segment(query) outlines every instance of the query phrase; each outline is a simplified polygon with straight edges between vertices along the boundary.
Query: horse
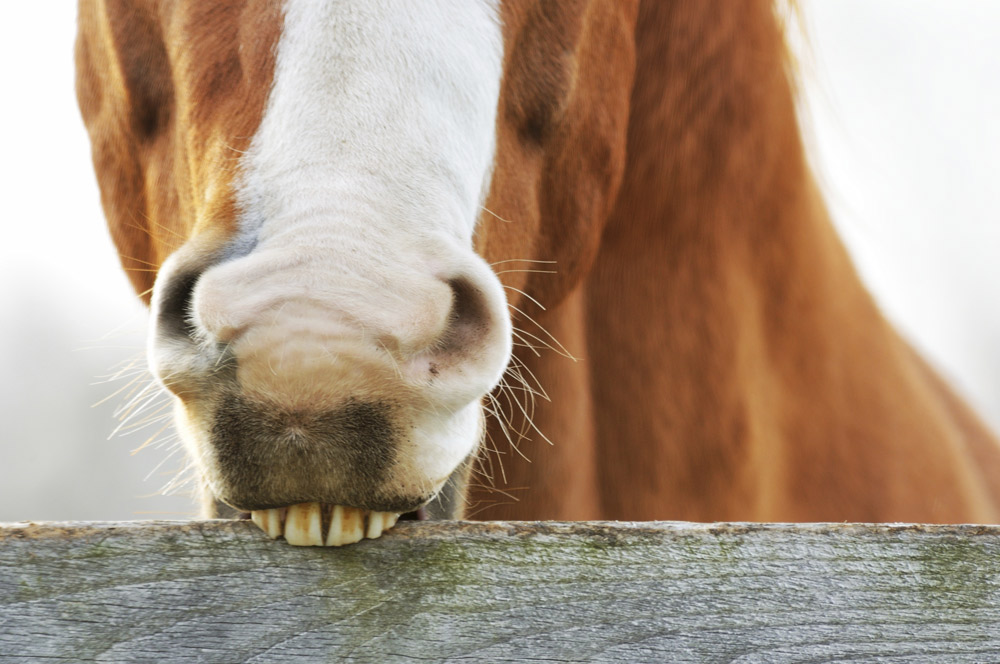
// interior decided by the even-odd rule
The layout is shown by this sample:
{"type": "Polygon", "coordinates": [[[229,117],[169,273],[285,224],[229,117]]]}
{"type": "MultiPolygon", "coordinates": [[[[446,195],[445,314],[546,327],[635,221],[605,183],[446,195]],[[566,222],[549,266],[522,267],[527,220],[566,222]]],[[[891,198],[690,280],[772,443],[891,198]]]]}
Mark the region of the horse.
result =
{"type": "Polygon", "coordinates": [[[90,137],[102,203],[123,268],[151,313],[148,355],[151,370],[174,400],[176,425],[198,472],[205,516],[243,516],[294,545],[337,545],[378,536],[400,518],[990,522],[1000,515],[1000,447],[992,432],[885,320],[862,283],[833,227],[806,158],[795,109],[796,82],[781,13],[770,0],[739,0],[720,6],[698,0],[431,0],[166,2],[161,0],[80,0],[76,54],[78,103],[90,137]]]}

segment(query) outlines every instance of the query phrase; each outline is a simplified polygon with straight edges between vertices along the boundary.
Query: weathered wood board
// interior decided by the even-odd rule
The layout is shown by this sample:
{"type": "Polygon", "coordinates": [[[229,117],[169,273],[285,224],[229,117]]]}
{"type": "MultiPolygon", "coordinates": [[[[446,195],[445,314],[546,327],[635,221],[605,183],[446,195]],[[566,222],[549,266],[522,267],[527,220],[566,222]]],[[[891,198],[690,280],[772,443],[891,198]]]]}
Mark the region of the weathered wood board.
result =
{"type": "Polygon", "coordinates": [[[1000,527],[631,523],[402,523],[381,539],[338,549],[295,548],[267,538],[247,521],[48,524],[0,525],[0,662],[379,662],[467,661],[778,662],[790,661],[1000,662],[1000,527]]]}

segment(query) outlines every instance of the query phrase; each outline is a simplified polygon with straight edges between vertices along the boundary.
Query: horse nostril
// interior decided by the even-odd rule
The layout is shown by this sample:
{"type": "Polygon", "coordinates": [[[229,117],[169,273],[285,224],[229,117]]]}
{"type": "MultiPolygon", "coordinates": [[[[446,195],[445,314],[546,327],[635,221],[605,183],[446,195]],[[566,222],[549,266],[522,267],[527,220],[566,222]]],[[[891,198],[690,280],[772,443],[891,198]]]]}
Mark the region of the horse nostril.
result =
{"type": "Polygon", "coordinates": [[[154,322],[159,333],[174,337],[194,338],[197,329],[192,320],[191,304],[193,291],[201,274],[201,270],[192,270],[170,275],[160,297],[156,312],[156,318],[154,322]]]}
{"type": "Polygon", "coordinates": [[[491,317],[487,300],[481,290],[466,278],[454,278],[447,281],[453,295],[448,325],[441,348],[443,352],[460,354],[474,347],[487,333],[491,317]]]}

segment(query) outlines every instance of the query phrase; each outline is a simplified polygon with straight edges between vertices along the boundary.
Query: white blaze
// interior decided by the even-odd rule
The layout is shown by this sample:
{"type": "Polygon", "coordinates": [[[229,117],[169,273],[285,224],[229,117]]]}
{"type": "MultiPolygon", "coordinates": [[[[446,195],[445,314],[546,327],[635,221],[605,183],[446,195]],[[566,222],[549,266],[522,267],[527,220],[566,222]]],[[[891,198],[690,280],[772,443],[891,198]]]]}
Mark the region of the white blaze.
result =
{"type": "Polygon", "coordinates": [[[211,269],[195,299],[196,314],[206,330],[243,331],[280,303],[300,296],[336,304],[346,319],[360,320],[369,331],[401,333],[424,324],[413,313],[395,315],[409,303],[442,300],[431,293],[457,274],[478,273],[502,300],[499,284],[472,252],[472,238],[491,175],[495,146],[495,125],[502,65],[502,37],[494,0],[384,0],[344,1],[288,0],[271,93],[259,128],[242,160],[237,199],[240,211],[236,250],[254,248],[248,258],[211,269]]]}
{"type": "Polygon", "coordinates": [[[493,163],[495,122],[502,68],[502,40],[495,0],[375,0],[353,1],[287,0],[284,29],[278,47],[273,87],[264,117],[243,165],[245,174],[242,190],[245,229],[263,242],[278,239],[296,219],[330,211],[359,212],[363,219],[386,221],[381,231],[422,235],[422,231],[445,234],[469,244],[493,163]]]}
{"type": "MultiPolygon", "coordinates": [[[[242,389],[280,404],[291,398],[314,403],[323,398],[320,375],[335,376],[337,367],[369,377],[378,373],[364,369],[388,361],[371,354],[372,343],[390,339],[396,362],[385,365],[404,381],[427,374],[428,356],[447,324],[454,278],[472,284],[491,313],[493,331],[466,365],[437,377],[440,392],[426,391],[435,406],[416,423],[395,473],[401,486],[408,481],[407,466],[440,482],[475,446],[481,431],[479,399],[500,379],[510,353],[509,328],[501,283],[473,249],[473,236],[490,180],[495,150],[495,128],[502,67],[502,38],[495,0],[287,0],[271,93],[258,130],[241,162],[238,184],[239,227],[234,249],[243,257],[216,265],[203,274],[192,297],[195,323],[220,342],[235,341],[242,389]],[[321,366],[324,356],[357,360],[357,371],[336,358],[321,366]],[[278,356],[267,355],[271,340],[281,344],[278,356]]],[[[347,373],[336,391],[350,389],[347,373]]],[[[358,387],[363,397],[375,387],[358,387]]]]}

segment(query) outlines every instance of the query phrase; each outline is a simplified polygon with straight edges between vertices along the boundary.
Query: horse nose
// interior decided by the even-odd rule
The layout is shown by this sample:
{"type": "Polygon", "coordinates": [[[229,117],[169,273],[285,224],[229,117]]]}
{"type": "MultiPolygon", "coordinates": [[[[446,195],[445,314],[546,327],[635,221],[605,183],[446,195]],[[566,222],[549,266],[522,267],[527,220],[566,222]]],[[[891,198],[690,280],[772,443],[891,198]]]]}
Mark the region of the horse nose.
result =
{"type": "Polygon", "coordinates": [[[446,317],[432,342],[410,348],[415,352],[401,358],[403,370],[414,379],[431,388],[436,386],[451,387],[459,402],[467,402],[480,397],[493,388],[500,379],[510,353],[510,325],[506,310],[506,303],[497,281],[484,279],[474,272],[442,279],[450,291],[446,317]]]}
{"type": "Polygon", "coordinates": [[[154,294],[151,369],[177,398],[186,443],[199,460],[214,495],[242,507],[317,502],[382,510],[389,506],[418,504],[436,493],[464,459],[472,454],[482,435],[481,399],[499,382],[510,354],[510,327],[503,290],[490,268],[478,257],[452,260],[448,272],[400,268],[360,274],[341,271],[329,257],[316,262],[300,254],[258,253],[211,265],[179,259],[168,261],[160,275],[154,294]]]}
{"type": "Polygon", "coordinates": [[[509,323],[502,289],[489,268],[479,258],[441,275],[405,268],[372,276],[336,272],[326,258],[321,266],[305,255],[257,253],[212,266],[179,263],[162,272],[154,309],[155,333],[167,365],[179,343],[189,342],[188,359],[192,352],[201,356],[203,367],[221,352],[235,360],[241,385],[271,400],[303,401],[326,392],[325,402],[358,382],[346,374],[369,372],[373,381],[397,382],[433,392],[442,405],[457,407],[481,397],[495,385],[505,368],[510,349],[509,323]]]}

